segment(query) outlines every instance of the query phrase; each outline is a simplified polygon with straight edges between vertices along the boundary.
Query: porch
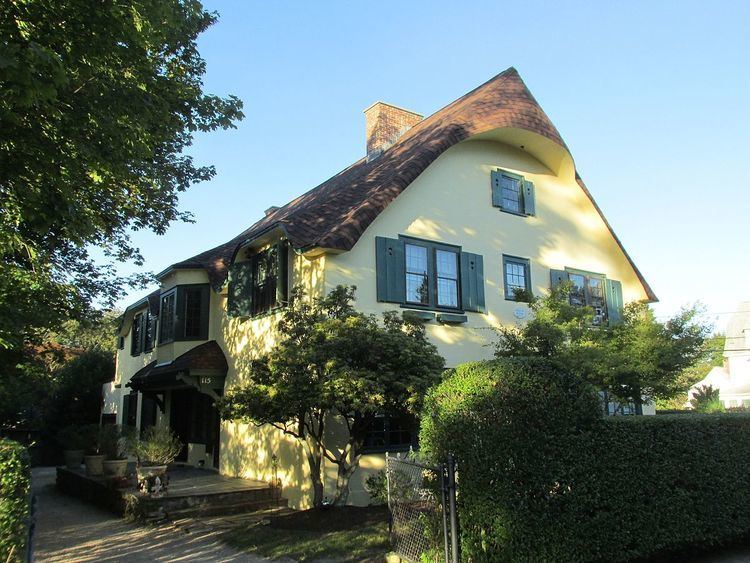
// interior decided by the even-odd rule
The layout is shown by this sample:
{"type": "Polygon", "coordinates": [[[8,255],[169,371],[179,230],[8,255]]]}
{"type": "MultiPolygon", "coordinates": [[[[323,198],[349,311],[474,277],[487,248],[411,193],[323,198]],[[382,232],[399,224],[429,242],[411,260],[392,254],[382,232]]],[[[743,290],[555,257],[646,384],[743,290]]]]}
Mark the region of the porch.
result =
{"type": "Polygon", "coordinates": [[[173,520],[188,517],[237,514],[286,507],[288,502],[281,497],[281,489],[261,481],[223,476],[212,470],[180,465],[170,466],[168,493],[156,498],[140,493],[136,488],[135,463],[128,466],[127,486],[115,488],[115,481],[110,477],[88,477],[83,469],[72,470],[58,466],[56,484],[61,491],[122,515],[144,521],[173,520]]]}

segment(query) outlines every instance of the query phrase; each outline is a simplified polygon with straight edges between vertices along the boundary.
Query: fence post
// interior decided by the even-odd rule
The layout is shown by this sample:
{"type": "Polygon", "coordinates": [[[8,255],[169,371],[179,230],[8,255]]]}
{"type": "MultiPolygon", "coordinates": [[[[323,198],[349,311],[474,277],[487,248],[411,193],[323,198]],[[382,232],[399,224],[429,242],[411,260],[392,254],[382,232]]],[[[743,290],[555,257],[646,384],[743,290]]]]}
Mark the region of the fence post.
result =
{"type": "Polygon", "coordinates": [[[460,542],[457,510],[456,505],[456,491],[455,468],[455,459],[453,454],[448,454],[448,487],[451,531],[452,563],[460,563],[460,542]]]}
{"type": "Polygon", "coordinates": [[[447,464],[443,463],[439,465],[441,484],[442,498],[443,526],[444,548],[445,562],[450,563],[451,551],[449,541],[449,509],[448,505],[449,501],[449,487],[447,469],[447,464]]]}

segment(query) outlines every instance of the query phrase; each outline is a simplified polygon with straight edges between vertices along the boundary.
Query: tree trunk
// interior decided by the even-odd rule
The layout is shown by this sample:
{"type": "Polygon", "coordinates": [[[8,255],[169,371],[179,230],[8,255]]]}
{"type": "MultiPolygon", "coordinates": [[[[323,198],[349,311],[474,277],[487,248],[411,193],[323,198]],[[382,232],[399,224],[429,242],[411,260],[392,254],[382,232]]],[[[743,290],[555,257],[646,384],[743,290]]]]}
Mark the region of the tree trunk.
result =
{"type": "Polygon", "coordinates": [[[356,461],[350,464],[343,460],[338,464],[337,485],[336,495],[333,504],[337,506],[345,506],[348,500],[349,490],[349,482],[351,477],[358,467],[359,463],[359,456],[357,456],[356,461]]]}
{"type": "Polygon", "coordinates": [[[359,466],[366,428],[369,426],[369,421],[365,419],[357,419],[352,426],[350,432],[351,432],[348,444],[349,448],[348,455],[340,457],[338,464],[337,483],[336,495],[333,504],[337,506],[345,506],[348,500],[350,479],[359,466]]]}
{"type": "Polygon", "coordinates": [[[313,487],[313,507],[322,507],[324,495],[324,487],[321,473],[322,457],[319,445],[315,442],[313,438],[307,437],[305,440],[305,446],[310,474],[313,487]]]}

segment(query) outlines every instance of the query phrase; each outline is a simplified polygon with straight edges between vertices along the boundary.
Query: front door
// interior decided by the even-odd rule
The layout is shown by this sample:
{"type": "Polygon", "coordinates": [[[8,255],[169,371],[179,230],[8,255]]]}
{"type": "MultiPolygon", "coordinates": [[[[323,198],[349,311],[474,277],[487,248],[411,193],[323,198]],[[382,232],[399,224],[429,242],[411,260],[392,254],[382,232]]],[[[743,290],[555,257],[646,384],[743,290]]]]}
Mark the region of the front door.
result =
{"type": "Polygon", "coordinates": [[[194,389],[172,390],[170,410],[170,426],[182,443],[183,447],[176,461],[187,461],[188,453],[188,443],[204,444],[207,453],[211,452],[212,456],[206,461],[218,469],[219,450],[219,413],[213,404],[214,400],[209,396],[194,389]]]}

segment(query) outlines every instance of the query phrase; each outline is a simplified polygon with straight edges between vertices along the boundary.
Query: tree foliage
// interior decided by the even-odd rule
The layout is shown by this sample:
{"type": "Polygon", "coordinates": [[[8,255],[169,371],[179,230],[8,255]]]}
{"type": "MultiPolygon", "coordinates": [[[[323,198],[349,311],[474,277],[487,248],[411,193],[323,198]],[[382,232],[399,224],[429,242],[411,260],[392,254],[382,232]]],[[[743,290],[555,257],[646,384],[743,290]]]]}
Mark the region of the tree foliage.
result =
{"type": "Polygon", "coordinates": [[[710,327],[700,320],[699,310],[695,307],[687,308],[665,322],[659,322],[646,303],[634,302],[625,306],[620,323],[607,327],[593,325],[594,312],[592,308],[571,306],[568,299],[569,284],[561,284],[545,296],[533,298],[530,304],[534,318],[521,327],[505,326],[499,328],[496,349],[496,357],[539,356],[549,358],[575,373],[580,375],[613,398],[623,402],[633,402],[639,409],[642,399],[667,399],[684,390],[681,374],[705,354],[704,343],[710,327]]]}
{"type": "Polygon", "coordinates": [[[240,387],[229,392],[219,404],[224,419],[249,421],[257,425],[270,424],[303,443],[310,468],[316,507],[323,502],[321,464],[323,457],[338,467],[337,493],[334,502],[343,505],[347,499],[349,479],[358,466],[366,434],[376,415],[419,414],[425,391],[440,379],[445,362],[426,337],[423,325],[392,312],[384,313],[382,323],[374,316],[356,312],[352,306],[355,288],[339,286],[325,297],[307,300],[299,289],[294,289],[290,307],[285,310],[279,323],[280,339],[270,352],[251,363],[248,377],[240,387]],[[347,429],[345,445],[325,443],[326,427],[334,418],[347,429]]]}
{"type": "Polygon", "coordinates": [[[114,327],[117,319],[115,311],[105,311],[92,315],[83,321],[66,321],[57,332],[46,332],[39,344],[28,344],[20,348],[0,349],[0,410],[0,427],[18,427],[46,431],[53,434],[62,426],[69,424],[84,424],[98,422],[101,408],[102,384],[113,379],[114,373],[114,356],[115,346],[114,327]]]}
{"type": "Polygon", "coordinates": [[[714,389],[712,385],[702,385],[696,389],[690,401],[691,406],[698,412],[705,413],[713,413],[722,412],[725,410],[720,398],[720,389],[714,389]]]}
{"type": "Polygon", "coordinates": [[[197,49],[196,37],[216,21],[216,15],[205,11],[197,0],[70,1],[40,0],[10,0],[0,11],[0,274],[0,346],[18,346],[31,329],[56,326],[62,319],[83,316],[96,298],[115,300],[121,287],[113,261],[142,260],[130,237],[132,230],[149,229],[161,235],[174,220],[189,220],[191,216],[177,209],[178,194],[197,182],[208,180],[214,175],[213,167],[196,165],[185,151],[191,144],[195,133],[230,128],[242,116],[240,100],[232,96],[225,98],[203,93],[202,77],[206,66],[197,49]],[[93,262],[90,248],[99,247],[111,261],[104,265],[93,262]]]}

